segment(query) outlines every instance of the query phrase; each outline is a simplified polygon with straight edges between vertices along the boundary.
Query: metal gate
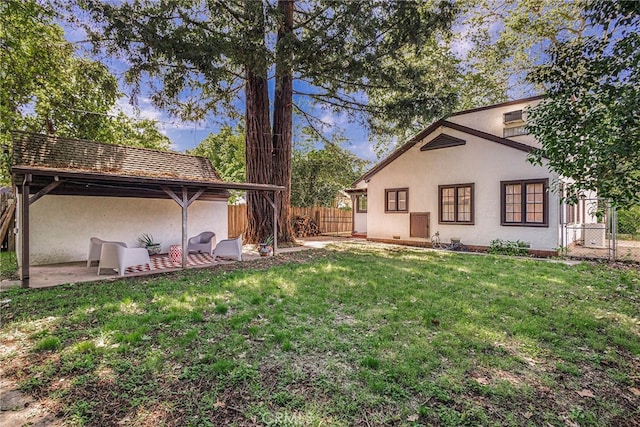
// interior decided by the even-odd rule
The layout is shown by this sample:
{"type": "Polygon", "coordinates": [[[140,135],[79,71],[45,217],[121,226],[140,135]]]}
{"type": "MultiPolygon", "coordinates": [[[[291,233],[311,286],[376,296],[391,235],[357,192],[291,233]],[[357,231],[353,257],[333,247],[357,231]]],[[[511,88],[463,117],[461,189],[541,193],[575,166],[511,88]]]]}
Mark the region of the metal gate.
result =
{"type": "Polygon", "coordinates": [[[636,216],[627,214],[627,211],[618,212],[608,199],[585,199],[580,200],[576,205],[570,205],[562,204],[560,215],[561,221],[560,229],[561,253],[572,258],[599,259],[614,261],[624,260],[640,262],[640,207],[632,208],[630,212],[638,212],[638,222],[635,221],[636,216]],[[624,221],[618,219],[622,212],[624,221]],[[619,230],[619,226],[623,226],[623,230],[619,230]]]}

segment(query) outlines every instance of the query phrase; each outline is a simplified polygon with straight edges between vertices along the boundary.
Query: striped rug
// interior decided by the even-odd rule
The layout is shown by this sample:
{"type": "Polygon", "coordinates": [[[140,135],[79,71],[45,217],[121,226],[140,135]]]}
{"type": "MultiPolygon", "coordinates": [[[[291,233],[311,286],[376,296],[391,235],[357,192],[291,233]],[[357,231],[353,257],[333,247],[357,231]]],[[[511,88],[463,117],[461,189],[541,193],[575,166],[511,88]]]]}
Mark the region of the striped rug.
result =
{"type": "MultiPolygon", "coordinates": [[[[128,267],[124,273],[131,273],[167,269],[177,269],[182,267],[181,261],[175,262],[171,262],[168,255],[158,255],[150,257],[151,265],[140,265],[132,267],[128,267]]],[[[214,258],[208,254],[196,253],[194,254],[189,254],[187,258],[187,266],[192,266],[212,264],[214,258]]]]}

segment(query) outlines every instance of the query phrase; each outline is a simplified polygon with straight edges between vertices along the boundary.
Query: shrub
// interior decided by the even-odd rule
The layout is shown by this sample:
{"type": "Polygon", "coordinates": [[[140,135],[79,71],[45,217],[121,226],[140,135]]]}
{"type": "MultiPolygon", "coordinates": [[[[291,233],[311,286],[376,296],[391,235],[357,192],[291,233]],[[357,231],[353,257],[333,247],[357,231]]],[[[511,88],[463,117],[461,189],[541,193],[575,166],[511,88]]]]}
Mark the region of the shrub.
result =
{"type": "Polygon", "coordinates": [[[636,234],[640,234],[640,206],[635,206],[627,210],[620,210],[618,213],[618,231],[619,233],[635,235],[636,234]]]}
{"type": "Polygon", "coordinates": [[[507,255],[518,256],[524,256],[528,255],[529,251],[529,245],[521,240],[512,241],[497,239],[495,239],[490,242],[490,245],[487,252],[493,254],[507,255]]]}

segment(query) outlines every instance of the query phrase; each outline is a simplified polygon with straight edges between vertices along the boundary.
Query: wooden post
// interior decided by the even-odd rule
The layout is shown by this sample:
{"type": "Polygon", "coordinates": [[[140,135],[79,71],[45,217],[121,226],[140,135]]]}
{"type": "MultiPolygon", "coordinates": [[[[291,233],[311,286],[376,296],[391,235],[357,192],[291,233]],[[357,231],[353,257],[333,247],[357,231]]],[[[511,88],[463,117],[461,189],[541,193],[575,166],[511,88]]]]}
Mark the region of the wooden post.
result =
{"type": "Polygon", "coordinates": [[[30,273],[29,269],[30,259],[29,250],[30,252],[29,241],[29,219],[30,215],[29,211],[30,203],[29,195],[30,191],[30,185],[32,177],[31,174],[25,174],[22,185],[21,210],[21,223],[20,227],[21,239],[21,253],[22,251],[21,260],[22,263],[21,268],[21,280],[23,288],[29,288],[29,277],[30,273]]]}
{"type": "Polygon", "coordinates": [[[273,204],[274,211],[274,228],[273,232],[274,236],[273,249],[273,254],[275,257],[276,253],[276,250],[278,246],[278,208],[277,210],[279,200],[278,199],[279,192],[278,191],[274,191],[273,193],[274,197],[274,206],[273,204]]]}
{"type": "Polygon", "coordinates": [[[182,187],[182,201],[181,205],[182,209],[182,267],[183,269],[187,267],[187,263],[188,251],[187,243],[188,237],[187,238],[188,214],[188,191],[186,187],[182,187]]]}

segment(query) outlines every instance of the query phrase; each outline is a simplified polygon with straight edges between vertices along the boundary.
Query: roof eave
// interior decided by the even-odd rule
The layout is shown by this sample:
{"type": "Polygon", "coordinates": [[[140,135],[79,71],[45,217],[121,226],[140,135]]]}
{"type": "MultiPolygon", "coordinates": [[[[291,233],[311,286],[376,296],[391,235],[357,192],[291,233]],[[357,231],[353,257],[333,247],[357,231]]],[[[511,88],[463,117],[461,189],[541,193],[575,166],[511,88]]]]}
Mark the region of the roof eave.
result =
{"type": "Polygon", "coordinates": [[[25,166],[13,166],[12,169],[13,176],[29,174],[44,176],[71,177],[99,181],[110,181],[115,182],[144,184],[151,185],[171,185],[199,187],[226,190],[263,191],[285,191],[285,187],[281,186],[266,184],[225,182],[220,181],[194,180],[176,179],[165,177],[152,177],[111,174],[82,171],[83,172],[65,170],[41,168],[37,168],[25,166]]]}

